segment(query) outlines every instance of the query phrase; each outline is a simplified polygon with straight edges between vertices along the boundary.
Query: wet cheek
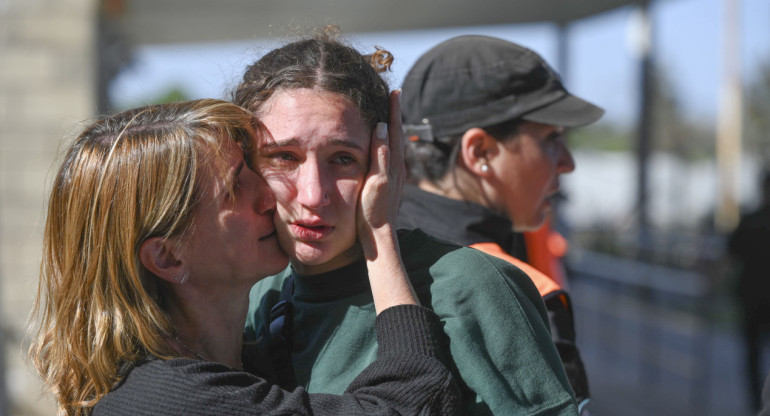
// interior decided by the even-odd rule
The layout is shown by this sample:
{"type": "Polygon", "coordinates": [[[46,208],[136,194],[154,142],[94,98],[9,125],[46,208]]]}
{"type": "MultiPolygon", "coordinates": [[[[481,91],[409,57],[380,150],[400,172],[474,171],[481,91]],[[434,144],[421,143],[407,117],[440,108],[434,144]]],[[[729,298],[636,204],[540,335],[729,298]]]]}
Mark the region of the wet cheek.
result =
{"type": "Polygon", "coordinates": [[[271,174],[263,175],[263,176],[268,186],[273,193],[278,204],[284,203],[285,204],[294,199],[297,193],[297,188],[292,179],[285,175],[271,174]]]}
{"type": "Polygon", "coordinates": [[[351,180],[341,181],[338,185],[341,195],[348,205],[353,204],[353,205],[357,204],[358,198],[363,185],[363,179],[359,180],[351,180]]]}
{"type": "Polygon", "coordinates": [[[274,223],[278,226],[282,228],[286,228],[286,223],[291,220],[293,210],[289,203],[284,204],[279,201],[277,205],[277,209],[274,218],[274,223]]]}

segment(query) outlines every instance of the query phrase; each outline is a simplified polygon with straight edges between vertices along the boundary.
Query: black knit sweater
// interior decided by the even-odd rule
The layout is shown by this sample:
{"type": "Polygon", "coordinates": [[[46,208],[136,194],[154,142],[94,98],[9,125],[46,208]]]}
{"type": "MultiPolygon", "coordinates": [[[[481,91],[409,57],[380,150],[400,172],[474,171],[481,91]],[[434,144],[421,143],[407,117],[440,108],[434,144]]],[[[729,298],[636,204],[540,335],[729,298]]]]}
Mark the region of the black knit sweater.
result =
{"type": "Polygon", "coordinates": [[[115,389],[101,399],[93,409],[93,415],[356,415],[450,415],[458,413],[459,391],[449,372],[437,357],[437,334],[440,329],[437,317],[430,311],[421,307],[404,305],[387,309],[377,316],[375,323],[379,347],[377,360],[354,380],[343,395],[309,394],[301,387],[291,391],[282,390],[257,376],[216,363],[184,358],[168,360],[153,359],[137,365],[115,389]]]}

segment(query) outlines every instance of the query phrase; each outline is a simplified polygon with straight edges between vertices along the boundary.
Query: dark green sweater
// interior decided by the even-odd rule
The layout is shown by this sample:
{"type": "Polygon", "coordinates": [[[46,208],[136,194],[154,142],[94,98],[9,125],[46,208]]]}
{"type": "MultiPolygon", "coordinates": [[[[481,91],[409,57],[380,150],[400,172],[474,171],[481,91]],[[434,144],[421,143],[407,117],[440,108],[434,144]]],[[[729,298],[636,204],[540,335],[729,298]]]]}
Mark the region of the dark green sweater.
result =
{"type": "MultiPolygon", "coordinates": [[[[530,279],[514,265],[476,250],[437,241],[416,229],[399,238],[402,259],[422,304],[433,309],[440,318],[444,333],[443,348],[451,355],[452,369],[461,381],[463,392],[463,415],[577,415],[576,404],[559,357],[550,336],[543,301],[530,279]]],[[[298,383],[312,393],[341,393],[357,374],[376,358],[377,348],[371,323],[375,312],[364,263],[360,262],[336,271],[314,276],[295,275],[292,364],[298,383]]],[[[251,303],[246,326],[246,340],[262,340],[270,307],[278,301],[282,284],[292,269],[288,269],[281,274],[264,280],[252,288],[251,303]]],[[[264,352],[267,346],[258,342],[264,352]]]]}
{"type": "Polygon", "coordinates": [[[171,415],[363,415],[453,415],[459,413],[459,391],[450,373],[436,357],[436,334],[441,332],[436,316],[424,307],[402,305],[387,309],[369,323],[372,328],[376,328],[379,350],[376,360],[353,379],[340,395],[320,394],[309,394],[302,388],[285,391],[250,373],[235,370],[221,364],[184,358],[168,360],[151,359],[135,367],[119,385],[99,401],[93,410],[93,416],[122,415],[140,416],[171,415]]]}

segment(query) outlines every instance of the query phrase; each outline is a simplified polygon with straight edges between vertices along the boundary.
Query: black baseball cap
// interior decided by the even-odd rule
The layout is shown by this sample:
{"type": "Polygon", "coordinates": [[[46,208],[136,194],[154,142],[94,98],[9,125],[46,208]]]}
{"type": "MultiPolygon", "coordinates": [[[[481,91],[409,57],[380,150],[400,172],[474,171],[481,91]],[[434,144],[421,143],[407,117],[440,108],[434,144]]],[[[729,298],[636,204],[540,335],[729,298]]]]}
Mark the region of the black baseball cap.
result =
{"type": "Polygon", "coordinates": [[[433,136],[438,137],[460,134],[473,127],[487,127],[506,121],[518,119],[565,127],[583,126],[595,122],[605,113],[603,109],[569,93],[562,84],[560,76],[534,51],[504,40],[487,36],[467,35],[444,41],[421,56],[408,73],[402,86],[401,107],[404,123],[419,128],[429,128],[433,136]]]}

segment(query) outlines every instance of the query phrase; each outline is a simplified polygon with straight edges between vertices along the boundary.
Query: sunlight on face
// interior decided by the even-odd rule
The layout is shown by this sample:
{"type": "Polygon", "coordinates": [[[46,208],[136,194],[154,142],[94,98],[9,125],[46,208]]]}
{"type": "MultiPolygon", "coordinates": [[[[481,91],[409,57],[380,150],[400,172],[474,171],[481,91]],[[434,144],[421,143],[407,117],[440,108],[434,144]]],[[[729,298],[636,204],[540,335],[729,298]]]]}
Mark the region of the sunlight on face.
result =
{"type": "Polygon", "coordinates": [[[330,92],[307,89],[292,89],[278,92],[265,103],[265,110],[260,119],[270,134],[262,140],[258,153],[258,167],[275,193],[278,207],[276,223],[280,244],[290,257],[294,268],[303,273],[314,274],[344,266],[357,259],[358,251],[356,240],[356,209],[362,184],[369,165],[370,130],[364,122],[357,107],[346,97],[330,92]]]}
{"type": "Polygon", "coordinates": [[[199,171],[203,179],[200,201],[194,212],[194,231],[184,249],[183,257],[188,266],[191,280],[201,284],[221,285],[228,281],[250,285],[262,278],[280,272],[288,263],[287,257],[280,249],[276,236],[276,228],[273,221],[276,201],[264,180],[246,165],[242,151],[234,143],[228,143],[226,150],[226,165],[224,170],[212,167],[210,162],[199,171]]]}
{"type": "Polygon", "coordinates": [[[559,175],[574,171],[575,165],[572,156],[566,146],[564,128],[531,122],[523,122],[519,127],[516,137],[512,139],[498,142],[499,155],[490,162],[496,176],[495,187],[498,210],[506,213],[513,222],[515,231],[524,231],[536,229],[542,225],[551,209],[552,199],[560,190],[559,175]]]}

